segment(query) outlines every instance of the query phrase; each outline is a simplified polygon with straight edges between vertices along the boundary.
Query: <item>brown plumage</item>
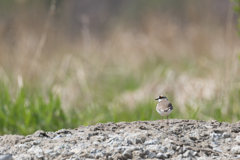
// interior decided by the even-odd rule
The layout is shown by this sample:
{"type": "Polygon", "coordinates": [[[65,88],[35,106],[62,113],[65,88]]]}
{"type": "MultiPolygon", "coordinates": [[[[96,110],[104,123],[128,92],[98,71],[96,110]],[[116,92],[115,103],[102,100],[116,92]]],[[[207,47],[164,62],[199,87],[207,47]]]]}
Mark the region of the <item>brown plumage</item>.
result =
{"type": "Polygon", "coordinates": [[[154,99],[159,101],[159,103],[158,103],[156,108],[157,112],[161,115],[162,120],[163,123],[163,118],[162,116],[167,116],[167,122],[168,120],[168,115],[172,112],[173,108],[172,104],[168,101],[167,97],[160,95],[162,96],[160,96],[156,99],[154,99]]]}
{"type": "Polygon", "coordinates": [[[169,114],[165,113],[166,112],[173,110],[173,106],[172,105],[168,100],[164,99],[162,99],[157,105],[156,109],[158,112],[162,112],[162,114],[160,115],[165,116],[169,114]]]}

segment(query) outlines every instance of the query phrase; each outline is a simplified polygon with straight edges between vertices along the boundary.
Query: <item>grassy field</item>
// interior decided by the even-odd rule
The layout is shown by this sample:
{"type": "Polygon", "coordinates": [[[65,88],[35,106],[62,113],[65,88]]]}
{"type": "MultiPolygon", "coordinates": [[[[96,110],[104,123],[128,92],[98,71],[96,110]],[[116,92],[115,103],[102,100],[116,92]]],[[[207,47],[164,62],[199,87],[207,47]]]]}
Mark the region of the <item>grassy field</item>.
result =
{"type": "MultiPolygon", "coordinates": [[[[138,30],[132,26],[125,25],[114,27],[110,30],[106,37],[102,38],[95,37],[89,28],[83,28],[81,37],[74,43],[67,41],[61,31],[51,26],[47,35],[47,40],[41,53],[36,57],[36,51],[42,32],[32,32],[26,27],[19,27],[15,38],[14,45],[10,45],[5,39],[1,39],[0,52],[0,134],[30,134],[38,130],[53,131],[63,128],[74,128],[80,125],[91,125],[96,123],[145,120],[153,120],[162,119],[155,109],[158,101],[153,100],[161,94],[167,96],[175,107],[169,118],[194,119],[204,120],[215,119],[219,121],[236,122],[240,119],[240,90],[239,55],[240,47],[235,26],[228,23],[224,25],[212,24],[211,18],[198,24],[190,23],[182,28],[173,17],[156,17],[149,15],[143,19],[145,26],[138,30]]],[[[0,33],[4,32],[0,27],[0,33]]]]}

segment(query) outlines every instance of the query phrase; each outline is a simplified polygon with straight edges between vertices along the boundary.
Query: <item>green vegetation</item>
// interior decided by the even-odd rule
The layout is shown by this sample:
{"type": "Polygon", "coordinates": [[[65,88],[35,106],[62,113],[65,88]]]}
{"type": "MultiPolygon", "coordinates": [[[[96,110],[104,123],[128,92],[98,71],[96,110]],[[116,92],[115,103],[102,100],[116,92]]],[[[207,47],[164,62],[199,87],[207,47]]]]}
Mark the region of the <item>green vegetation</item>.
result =
{"type": "Polygon", "coordinates": [[[9,88],[1,82],[0,85],[0,124],[1,128],[0,133],[3,134],[17,133],[26,135],[40,129],[48,131],[56,130],[67,126],[72,127],[77,125],[71,121],[72,119],[66,116],[61,107],[61,103],[59,97],[54,97],[52,93],[49,93],[45,99],[42,94],[34,93],[30,93],[28,89],[24,88],[19,89],[15,95],[15,96],[10,95],[9,88]]]}
{"type": "MultiPolygon", "coordinates": [[[[214,119],[219,121],[236,122],[240,120],[240,89],[239,40],[236,27],[230,27],[235,25],[233,14],[231,14],[226,1],[218,3],[220,10],[214,10],[216,1],[195,1],[187,0],[179,2],[178,0],[154,1],[150,3],[146,1],[123,1],[119,4],[104,2],[92,1],[88,3],[81,1],[57,1],[55,13],[48,16],[50,1],[13,1],[5,0],[1,6],[0,21],[0,134],[31,134],[37,130],[54,131],[63,128],[75,128],[81,125],[93,125],[97,123],[161,119],[155,108],[158,103],[154,99],[161,94],[167,96],[175,108],[168,118],[205,120],[214,119]],[[76,6],[87,8],[86,12],[76,6]],[[100,14],[96,14],[96,6],[100,6],[97,10],[100,14]]],[[[239,13],[239,6],[234,9],[239,13]]],[[[238,4],[240,0],[235,0],[238,4]]]]}
{"type": "Polygon", "coordinates": [[[233,0],[231,1],[235,1],[236,5],[234,5],[233,9],[235,12],[236,14],[237,12],[238,18],[238,25],[237,23],[238,31],[239,36],[240,34],[240,0],[233,0]]]}
{"type": "MultiPolygon", "coordinates": [[[[0,125],[1,127],[0,134],[21,134],[25,135],[33,133],[37,130],[54,131],[63,128],[75,128],[81,125],[86,125],[109,122],[148,120],[154,120],[161,119],[160,115],[156,112],[155,108],[157,103],[153,94],[151,98],[139,95],[141,99],[137,100],[131,96],[128,100],[118,99],[118,96],[126,93],[126,98],[134,94],[139,94],[137,90],[148,93],[149,92],[142,89],[143,83],[150,84],[144,77],[156,76],[148,71],[154,69],[149,66],[144,69],[146,67],[138,68],[144,73],[140,76],[136,69],[129,74],[117,75],[111,74],[108,78],[106,74],[105,78],[99,85],[95,84],[94,88],[88,87],[94,100],[85,107],[77,107],[71,106],[70,109],[63,111],[63,107],[59,96],[51,91],[44,94],[40,88],[31,89],[27,85],[14,90],[10,90],[11,87],[2,81],[0,83],[0,125]],[[136,101],[131,104],[131,100],[136,101]]],[[[240,86],[236,86],[228,92],[230,94],[224,99],[219,99],[217,96],[209,100],[196,98],[198,99],[186,100],[184,111],[174,96],[174,91],[168,91],[168,96],[174,107],[174,111],[170,114],[169,118],[190,119],[202,119],[207,120],[211,118],[220,121],[236,122],[240,114],[239,104],[240,86]],[[227,106],[223,108],[224,104],[227,106]]],[[[158,77],[161,79],[167,79],[171,80],[168,75],[169,71],[166,67],[167,64],[169,69],[171,65],[166,63],[161,67],[160,65],[159,67],[161,71],[158,77]]],[[[78,104],[81,105],[80,101],[86,105],[88,100],[80,98],[78,104]]],[[[88,86],[93,86],[90,82],[88,86]]],[[[189,85],[185,84],[185,88],[189,85]]]]}

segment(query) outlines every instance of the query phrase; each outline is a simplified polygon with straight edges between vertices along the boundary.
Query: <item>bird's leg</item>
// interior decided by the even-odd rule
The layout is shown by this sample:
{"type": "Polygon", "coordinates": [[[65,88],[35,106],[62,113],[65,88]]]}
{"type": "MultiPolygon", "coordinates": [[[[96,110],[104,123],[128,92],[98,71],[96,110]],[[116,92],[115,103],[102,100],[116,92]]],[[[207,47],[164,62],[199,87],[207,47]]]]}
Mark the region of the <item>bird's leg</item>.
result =
{"type": "Polygon", "coordinates": [[[161,115],[162,121],[163,124],[163,117],[161,115]]]}
{"type": "Polygon", "coordinates": [[[167,117],[167,124],[169,124],[168,118],[168,114],[167,117]]]}

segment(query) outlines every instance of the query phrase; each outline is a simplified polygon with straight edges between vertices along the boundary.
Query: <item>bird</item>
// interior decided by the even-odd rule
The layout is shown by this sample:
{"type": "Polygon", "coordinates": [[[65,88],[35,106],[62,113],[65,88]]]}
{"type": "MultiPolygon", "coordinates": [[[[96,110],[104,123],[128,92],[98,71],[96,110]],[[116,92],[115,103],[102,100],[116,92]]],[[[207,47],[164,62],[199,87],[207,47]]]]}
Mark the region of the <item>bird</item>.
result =
{"type": "Polygon", "coordinates": [[[158,103],[156,108],[157,112],[161,115],[162,121],[163,124],[163,116],[167,116],[167,124],[168,122],[168,116],[173,110],[173,106],[168,100],[166,96],[160,95],[159,97],[154,100],[158,100],[158,103]]]}

